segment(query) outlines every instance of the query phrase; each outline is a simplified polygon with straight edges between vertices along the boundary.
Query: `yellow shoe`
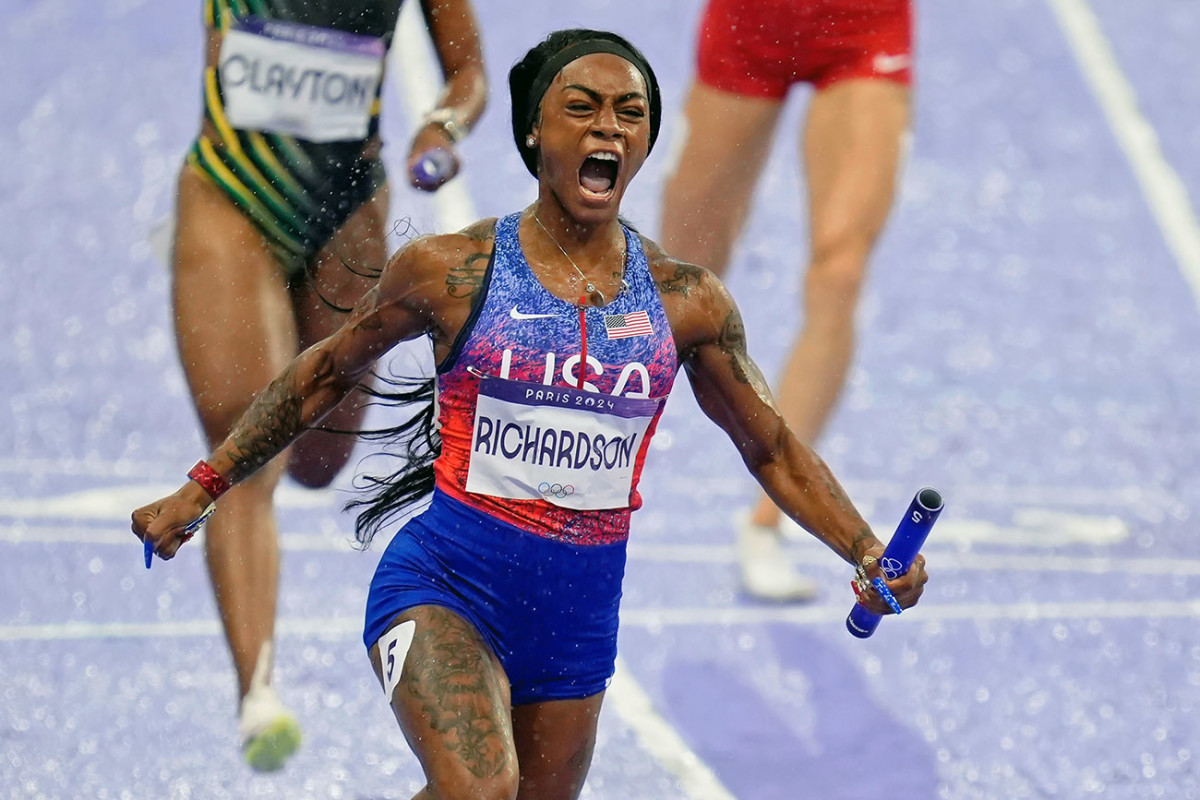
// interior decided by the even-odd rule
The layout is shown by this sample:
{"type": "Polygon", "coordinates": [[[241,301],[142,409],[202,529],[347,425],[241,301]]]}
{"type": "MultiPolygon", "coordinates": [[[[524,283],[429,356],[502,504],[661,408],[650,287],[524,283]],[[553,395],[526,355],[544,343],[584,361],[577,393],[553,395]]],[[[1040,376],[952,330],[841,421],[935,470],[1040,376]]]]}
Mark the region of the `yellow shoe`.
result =
{"type": "Polygon", "coordinates": [[[244,758],[251,768],[260,772],[279,771],[300,746],[302,735],[298,722],[292,714],[280,701],[271,686],[263,686],[254,689],[243,698],[239,723],[244,758]]]}

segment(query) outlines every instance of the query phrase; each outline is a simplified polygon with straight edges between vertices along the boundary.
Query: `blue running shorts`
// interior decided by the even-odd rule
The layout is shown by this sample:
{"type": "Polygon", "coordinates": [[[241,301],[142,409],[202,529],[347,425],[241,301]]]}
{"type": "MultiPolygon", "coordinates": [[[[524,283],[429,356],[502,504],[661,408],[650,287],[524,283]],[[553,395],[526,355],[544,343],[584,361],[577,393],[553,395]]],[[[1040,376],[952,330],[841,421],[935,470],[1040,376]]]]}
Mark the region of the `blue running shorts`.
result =
{"type": "Polygon", "coordinates": [[[438,605],[452,610],[474,626],[502,663],[510,683],[513,704],[588,697],[605,689],[615,669],[619,604],[626,557],[626,542],[586,546],[548,539],[521,529],[472,508],[436,490],[429,508],[406,523],[390,542],[379,563],[368,593],[364,638],[368,651],[399,613],[419,605],[438,605]]]}

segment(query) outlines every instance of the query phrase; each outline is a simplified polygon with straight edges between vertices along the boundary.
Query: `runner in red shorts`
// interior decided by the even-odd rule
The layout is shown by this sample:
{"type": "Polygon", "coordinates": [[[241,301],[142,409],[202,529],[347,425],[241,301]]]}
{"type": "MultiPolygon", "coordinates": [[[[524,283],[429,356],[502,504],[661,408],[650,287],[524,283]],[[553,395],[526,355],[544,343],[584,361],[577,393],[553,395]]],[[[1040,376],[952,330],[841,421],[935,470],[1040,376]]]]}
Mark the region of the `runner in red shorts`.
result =
{"type": "MultiPolygon", "coordinates": [[[[767,159],[785,98],[795,83],[810,83],[816,90],[807,111],[801,143],[808,194],[811,247],[805,280],[803,326],[791,349],[778,390],[778,402],[794,433],[808,444],[817,440],[841,392],[853,356],[855,311],[869,256],[890,211],[909,121],[912,50],[911,0],[708,0],[698,39],[697,73],[686,102],[682,148],[665,188],[661,236],[665,249],[675,257],[723,272],[744,224],[758,178],[767,159]]],[[[779,530],[780,513],[764,493],[738,527],[739,557],[745,591],[770,600],[801,601],[815,596],[815,585],[792,568],[782,549],[779,530]]]]}

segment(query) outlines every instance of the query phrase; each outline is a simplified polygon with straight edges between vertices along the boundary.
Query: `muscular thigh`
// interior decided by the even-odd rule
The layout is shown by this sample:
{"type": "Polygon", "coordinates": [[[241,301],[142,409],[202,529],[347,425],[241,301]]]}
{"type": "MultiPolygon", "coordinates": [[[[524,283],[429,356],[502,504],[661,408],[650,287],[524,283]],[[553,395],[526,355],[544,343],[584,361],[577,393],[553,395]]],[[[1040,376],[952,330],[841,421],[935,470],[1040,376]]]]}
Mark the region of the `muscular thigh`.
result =
{"type": "Polygon", "coordinates": [[[674,256],[721,272],[725,267],[748,210],[755,185],[769,152],[781,105],[777,99],[733,94],[697,82],[689,93],[685,110],[685,124],[680,127],[681,142],[674,146],[672,169],[665,188],[661,236],[664,248],[674,256]]]}
{"type": "Polygon", "coordinates": [[[869,247],[883,226],[891,206],[908,129],[910,92],[907,86],[893,81],[872,79],[854,79],[838,83],[817,93],[812,100],[807,117],[804,148],[814,251],[819,252],[847,244],[869,247]]]}
{"type": "MultiPolygon", "coordinates": [[[[415,625],[408,651],[397,662],[401,673],[388,679],[378,642],[371,647],[370,658],[382,684],[395,683],[389,701],[407,741],[418,757],[431,783],[462,790],[482,783],[514,780],[517,773],[508,684],[502,666],[475,629],[458,614],[439,606],[424,605],[405,611],[392,622],[388,630],[409,622],[415,625]]],[[[464,793],[446,792],[451,796],[468,796],[464,793]]],[[[386,656],[396,659],[394,648],[386,656]]]]}
{"type": "Polygon", "coordinates": [[[183,366],[209,441],[221,439],[255,395],[274,378],[297,352],[297,332],[284,273],[259,231],[230,200],[193,169],[185,165],[179,178],[177,204],[178,216],[173,247],[173,298],[177,339],[183,366]]]}

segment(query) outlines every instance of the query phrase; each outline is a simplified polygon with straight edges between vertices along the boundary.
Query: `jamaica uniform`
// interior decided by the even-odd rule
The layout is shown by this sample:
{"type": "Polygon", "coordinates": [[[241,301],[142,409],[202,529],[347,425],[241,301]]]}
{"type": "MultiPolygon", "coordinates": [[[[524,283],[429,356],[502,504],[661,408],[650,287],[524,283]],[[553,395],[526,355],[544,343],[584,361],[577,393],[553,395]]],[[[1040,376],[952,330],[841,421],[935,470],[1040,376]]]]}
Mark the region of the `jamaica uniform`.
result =
{"type": "Polygon", "coordinates": [[[201,134],[188,153],[188,163],[220,188],[258,227],[294,279],[338,228],[384,184],[385,172],[378,157],[363,157],[364,142],[377,134],[383,64],[397,20],[402,0],[206,0],[204,10],[207,26],[223,33],[218,65],[204,70],[204,115],[216,131],[214,138],[201,134]]]}

